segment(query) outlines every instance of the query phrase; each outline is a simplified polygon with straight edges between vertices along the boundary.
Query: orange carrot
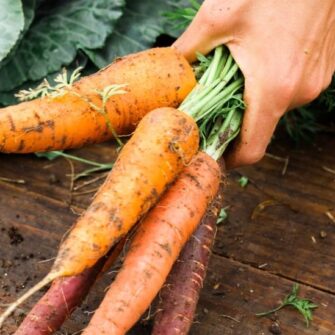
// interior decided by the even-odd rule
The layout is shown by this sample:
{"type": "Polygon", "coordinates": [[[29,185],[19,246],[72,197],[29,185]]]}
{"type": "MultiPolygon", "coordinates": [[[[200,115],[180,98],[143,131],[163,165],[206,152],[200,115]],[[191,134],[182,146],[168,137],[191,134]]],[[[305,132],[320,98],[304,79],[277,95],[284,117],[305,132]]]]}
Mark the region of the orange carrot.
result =
{"type": "Polygon", "coordinates": [[[205,278],[216,230],[216,225],[217,217],[221,207],[221,201],[216,199],[206,213],[197,229],[188,242],[187,242],[159,294],[159,301],[154,320],[152,335],[187,335],[192,324],[195,312],[201,289],[202,289],[205,278]]]}
{"type": "Polygon", "coordinates": [[[109,334],[118,335],[125,334],[140,317],[148,307],[162,286],[183,246],[196,228],[205,212],[208,205],[217,193],[220,181],[220,169],[218,165],[211,157],[204,153],[199,153],[189,166],[185,168],[176,181],[164,195],[158,203],[142,221],[126,256],[123,266],[85,331],[82,335],[98,335],[109,334]]]}
{"type": "Polygon", "coordinates": [[[159,107],[177,107],[194,86],[196,81],[191,67],[183,57],[173,48],[157,48],[131,55],[118,59],[109,66],[93,75],[83,78],[65,90],[65,94],[54,97],[46,97],[0,109],[0,152],[11,153],[26,153],[64,149],[75,148],[91,143],[96,143],[104,141],[113,137],[108,122],[117,134],[128,134],[133,131],[136,126],[145,114],[159,107]],[[102,107],[102,99],[96,91],[101,90],[113,84],[120,85],[124,84],[123,89],[125,93],[112,96],[108,100],[105,107],[105,116],[95,110],[92,105],[102,107]]]}
{"type": "Polygon", "coordinates": [[[189,162],[198,150],[199,140],[198,129],[194,120],[184,113],[172,108],[162,108],[153,111],[142,119],[132,137],[123,148],[114,166],[107,179],[98,192],[94,200],[87,210],[78,221],[61,246],[58,255],[50,272],[41,282],[27,292],[7,309],[0,318],[0,327],[4,320],[15,308],[32,294],[53,280],[59,277],[76,275],[93,266],[121,237],[127,233],[130,229],[155,203],[166,188],[189,162]]]}

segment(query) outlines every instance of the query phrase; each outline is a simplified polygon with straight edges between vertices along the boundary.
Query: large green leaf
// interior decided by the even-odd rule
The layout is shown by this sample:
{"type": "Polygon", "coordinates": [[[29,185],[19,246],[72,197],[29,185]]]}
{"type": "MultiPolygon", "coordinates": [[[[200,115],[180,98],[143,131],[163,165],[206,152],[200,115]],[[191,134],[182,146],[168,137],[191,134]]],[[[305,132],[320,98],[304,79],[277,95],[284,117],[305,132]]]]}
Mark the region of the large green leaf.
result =
{"type": "Polygon", "coordinates": [[[23,34],[27,31],[31,24],[33,20],[35,15],[36,1],[37,0],[22,0],[23,5],[24,19],[24,25],[23,34]]]}
{"type": "Polygon", "coordinates": [[[18,38],[19,38],[20,34],[23,29],[24,25],[24,16],[23,11],[22,4],[20,0],[0,0],[0,61],[6,57],[11,50],[15,45],[18,38]]]}
{"type": "Polygon", "coordinates": [[[127,4],[123,15],[117,24],[112,35],[107,40],[104,48],[97,50],[90,50],[86,49],[85,51],[93,62],[99,67],[103,67],[111,62],[117,57],[142,50],[152,46],[158,36],[164,32],[164,23],[165,19],[163,15],[164,12],[171,10],[171,6],[169,2],[165,0],[157,0],[153,1],[149,0],[141,0],[137,1],[131,0],[127,0],[127,4]]]}
{"type": "Polygon", "coordinates": [[[15,54],[5,67],[0,69],[0,92],[8,91],[29,80],[38,80],[44,77],[48,74],[59,70],[62,66],[70,64],[76,56],[78,49],[95,48],[101,48],[104,44],[106,39],[112,32],[115,24],[122,14],[122,10],[124,5],[124,0],[72,0],[59,2],[57,6],[51,6],[49,11],[33,24],[23,40],[21,42],[15,54]]]}
{"type": "Polygon", "coordinates": [[[24,25],[23,29],[20,33],[15,45],[4,59],[0,61],[0,68],[7,64],[16,51],[20,41],[21,41],[31,24],[34,18],[35,13],[36,1],[34,0],[23,0],[22,3],[23,7],[24,19],[24,25]]]}

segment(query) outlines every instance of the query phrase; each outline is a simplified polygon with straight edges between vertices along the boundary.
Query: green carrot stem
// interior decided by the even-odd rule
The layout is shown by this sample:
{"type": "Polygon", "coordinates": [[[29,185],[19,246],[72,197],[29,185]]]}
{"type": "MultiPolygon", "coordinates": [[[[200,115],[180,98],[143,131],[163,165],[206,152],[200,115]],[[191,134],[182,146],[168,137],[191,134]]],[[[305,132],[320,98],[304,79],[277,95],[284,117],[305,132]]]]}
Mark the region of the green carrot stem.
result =
{"type": "Polygon", "coordinates": [[[63,157],[76,161],[86,164],[98,167],[99,168],[105,167],[108,168],[112,168],[112,164],[108,163],[100,163],[89,160],[79,157],[65,153],[61,151],[52,151],[56,154],[63,157]]]}
{"type": "Polygon", "coordinates": [[[256,316],[260,317],[269,315],[274,313],[278,311],[287,305],[283,304],[279,306],[278,307],[266,312],[259,313],[255,314],[256,316]]]}

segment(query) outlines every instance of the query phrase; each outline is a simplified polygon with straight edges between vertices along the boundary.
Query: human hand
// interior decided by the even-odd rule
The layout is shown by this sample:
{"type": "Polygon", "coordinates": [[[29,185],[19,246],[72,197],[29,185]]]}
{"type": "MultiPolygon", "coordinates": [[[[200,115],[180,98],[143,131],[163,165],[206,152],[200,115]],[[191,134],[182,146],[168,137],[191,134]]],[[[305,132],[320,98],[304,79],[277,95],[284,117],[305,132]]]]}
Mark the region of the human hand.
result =
{"type": "Polygon", "coordinates": [[[280,117],[289,110],[312,101],[330,84],[335,68],[335,1],[331,0],[251,0],[205,0],[194,20],[185,32],[173,45],[190,61],[196,60],[196,52],[206,54],[219,45],[226,44],[245,77],[245,88],[244,99],[247,106],[239,139],[231,152],[226,158],[227,168],[255,163],[263,157],[280,117]]]}

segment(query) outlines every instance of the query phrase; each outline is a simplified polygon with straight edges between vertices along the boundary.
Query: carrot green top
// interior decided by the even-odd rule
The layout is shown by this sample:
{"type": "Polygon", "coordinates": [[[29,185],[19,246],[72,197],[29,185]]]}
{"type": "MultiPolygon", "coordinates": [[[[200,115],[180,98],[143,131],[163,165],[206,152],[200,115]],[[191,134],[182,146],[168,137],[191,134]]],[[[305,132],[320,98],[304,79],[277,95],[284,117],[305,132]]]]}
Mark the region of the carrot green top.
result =
{"type": "Polygon", "coordinates": [[[199,64],[195,69],[198,79],[198,84],[189,94],[180,106],[179,109],[190,115],[196,120],[199,127],[202,140],[202,149],[213,158],[216,160],[220,158],[230,142],[239,134],[242,117],[242,113],[244,109],[244,104],[242,98],[244,83],[243,77],[227,48],[221,46],[216,48],[212,57],[207,57],[199,55],[199,64]]]}

